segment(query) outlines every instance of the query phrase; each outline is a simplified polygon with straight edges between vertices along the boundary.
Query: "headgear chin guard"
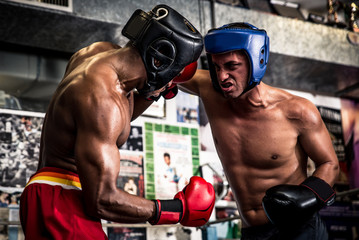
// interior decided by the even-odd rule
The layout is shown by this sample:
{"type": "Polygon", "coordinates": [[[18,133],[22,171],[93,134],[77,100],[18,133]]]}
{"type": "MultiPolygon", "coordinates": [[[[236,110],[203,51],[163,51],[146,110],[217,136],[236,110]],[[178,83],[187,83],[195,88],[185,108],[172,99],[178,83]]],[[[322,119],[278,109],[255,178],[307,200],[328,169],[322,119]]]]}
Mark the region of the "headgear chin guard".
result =
{"type": "Polygon", "coordinates": [[[268,61],[269,53],[269,38],[266,33],[266,31],[247,23],[231,23],[218,28],[209,30],[204,39],[211,77],[214,88],[219,91],[222,92],[221,88],[218,82],[216,71],[212,61],[211,54],[216,54],[229,52],[235,50],[244,50],[244,51],[248,57],[250,66],[248,83],[242,94],[248,91],[260,83],[261,80],[265,73],[268,61]]]}
{"type": "Polygon", "coordinates": [[[168,6],[162,4],[155,7],[147,13],[139,9],[135,11],[122,30],[122,34],[131,40],[139,52],[144,63],[147,73],[147,82],[143,88],[138,90],[140,94],[147,94],[163,87],[181,72],[184,67],[198,59],[203,49],[203,43],[202,36],[192,24],[180,14],[168,6]],[[159,60],[160,64],[156,65],[155,60],[159,60]]]}

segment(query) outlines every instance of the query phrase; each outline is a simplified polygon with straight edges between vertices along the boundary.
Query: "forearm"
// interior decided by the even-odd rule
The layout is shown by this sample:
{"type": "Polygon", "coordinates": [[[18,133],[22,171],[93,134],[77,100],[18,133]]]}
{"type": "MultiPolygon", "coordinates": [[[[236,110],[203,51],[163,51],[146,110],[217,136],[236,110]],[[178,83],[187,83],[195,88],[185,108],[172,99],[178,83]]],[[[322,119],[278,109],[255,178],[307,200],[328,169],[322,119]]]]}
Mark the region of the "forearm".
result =
{"type": "Polygon", "coordinates": [[[138,196],[130,194],[117,188],[117,193],[112,193],[104,194],[101,198],[100,196],[95,208],[92,206],[87,206],[92,215],[99,218],[120,223],[142,223],[147,221],[151,219],[154,215],[155,211],[155,207],[154,202],[138,196]]]}
{"type": "Polygon", "coordinates": [[[315,171],[313,172],[313,176],[317,177],[323,180],[329,184],[329,185],[333,186],[337,179],[339,175],[339,166],[337,163],[337,161],[328,161],[316,167],[315,171]]]}
{"type": "Polygon", "coordinates": [[[199,94],[195,92],[190,90],[183,85],[184,84],[179,84],[178,87],[181,91],[189,94],[199,96],[199,94]]]}

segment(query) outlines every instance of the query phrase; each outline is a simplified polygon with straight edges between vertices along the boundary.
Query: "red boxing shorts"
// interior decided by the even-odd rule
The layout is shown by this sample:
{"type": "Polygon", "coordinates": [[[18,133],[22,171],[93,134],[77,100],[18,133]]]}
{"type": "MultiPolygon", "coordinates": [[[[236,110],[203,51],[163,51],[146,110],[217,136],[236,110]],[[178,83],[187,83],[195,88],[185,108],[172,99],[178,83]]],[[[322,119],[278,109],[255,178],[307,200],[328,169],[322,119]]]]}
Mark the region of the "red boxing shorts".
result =
{"type": "Polygon", "coordinates": [[[26,239],[32,240],[53,239],[64,239],[68,240],[73,239],[79,240],[86,239],[108,239],[102,228],[101,220],[86,215],[84,208],[84,201],[81,189],[81,184],[77,174],[61,169],[50,167],[45,167],[32,176],[26,186],[21,196],[20,205],[20,217],[21,223],[26,239]]]}

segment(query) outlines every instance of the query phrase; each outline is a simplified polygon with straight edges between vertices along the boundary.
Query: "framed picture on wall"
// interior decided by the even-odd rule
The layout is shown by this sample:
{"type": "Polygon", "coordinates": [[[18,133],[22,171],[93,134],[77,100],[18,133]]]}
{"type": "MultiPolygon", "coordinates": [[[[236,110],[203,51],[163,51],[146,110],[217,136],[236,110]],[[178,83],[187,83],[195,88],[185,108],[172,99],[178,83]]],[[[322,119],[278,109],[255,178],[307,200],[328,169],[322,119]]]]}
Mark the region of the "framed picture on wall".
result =
{"type": "Polygon", "coordinates": [[[165,113],[165,102],[164,98],[161,97],[158,101],[154,101],[150,107],[144,112],[143,112],[142,116],[146,116],[158,118],[165,118],[166,114],[165,113]]]}

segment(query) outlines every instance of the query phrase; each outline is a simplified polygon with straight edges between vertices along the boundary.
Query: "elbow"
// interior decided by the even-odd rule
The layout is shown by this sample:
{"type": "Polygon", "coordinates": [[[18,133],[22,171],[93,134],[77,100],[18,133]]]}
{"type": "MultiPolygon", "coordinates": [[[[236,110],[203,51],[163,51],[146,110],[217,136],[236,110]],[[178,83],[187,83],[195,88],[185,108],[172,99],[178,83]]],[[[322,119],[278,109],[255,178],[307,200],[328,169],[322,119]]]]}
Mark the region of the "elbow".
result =
{"type": "Polygon", "coordinates": [[[84,203],[85,211],[90,217],[97,218],[103,218],[103,208],[99,202],[97,201],[90,201],[85,199],[85,205],[84,203]]]}
{"type": "Polygon", "coordinates": [[[85,201],[85,212],[90,216],[96,218],[111,220],[109,218],[109,214],[107,213],[111,212],[111,206],[112,206],[116,205],[106,196],[110,196],[107,194],[105,194],[95,199],[84,199],[85,201]]]}
{"type": "Polygon", "coordinates": [[[126,205],[124,201],[123,201],[121,197],[113,197],[117,194],[109,192],[107,193],[101,194],[93,203],[86,206],[86,210],[88,214],[92,217],[113,221],[121,222],[121,217],[125,216],[126,210],[126,205]]]}
{"type": "Polygon", "coordinates": [[[335,174],[334,184],[339,178],[340,172],[340,168],[338,160],[334,165],[333,170],[335,174]]]}

